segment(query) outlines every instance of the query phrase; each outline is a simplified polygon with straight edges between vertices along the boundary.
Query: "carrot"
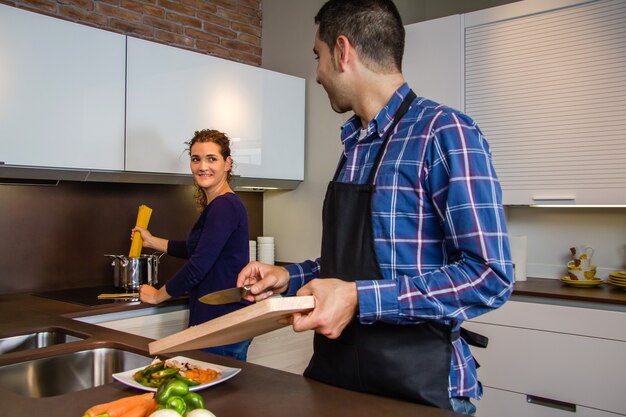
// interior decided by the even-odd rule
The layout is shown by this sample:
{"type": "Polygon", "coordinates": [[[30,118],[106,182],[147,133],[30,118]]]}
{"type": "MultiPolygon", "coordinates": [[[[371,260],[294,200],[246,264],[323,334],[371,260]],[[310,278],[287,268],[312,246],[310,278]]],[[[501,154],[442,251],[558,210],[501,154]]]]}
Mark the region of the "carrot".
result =
{"type": "Polygon", "coordinates": [[[121,417],[128,411],[136,406],[153,399],[155,394],[149,391],[148,393],[127,397],[116,400],[106,403],[96,405],[87,410],[84,414],[85,416],[94,417],[104,414],[109,414],[109,417],[121,417]]]}
{"type": "Polygon", "coordinates": [[[109,417],[125,417],[127,412],[139,405],[142,405],[153,399],[154,395],[152,392],[146,394],[138,395],[130,397],[126,397],[127,401],[123,401],[108,408],[106,411],[109,415],[109,417]]]}
{"type": "Polygon", "coordinates": [[[147,411],[145,415],[148,416],[149,416],[154,412],[156,411],[159,406],[159,405],[155,399],[152,399],[150,408],[147,411]]]}
{"type": "Polygon", "coordinates": [[[142,403],[132,408],[123,414],[123,417],[145,417],[149,415],[155,407],[156,403],[155,399],[148,399],[142,403]]]}

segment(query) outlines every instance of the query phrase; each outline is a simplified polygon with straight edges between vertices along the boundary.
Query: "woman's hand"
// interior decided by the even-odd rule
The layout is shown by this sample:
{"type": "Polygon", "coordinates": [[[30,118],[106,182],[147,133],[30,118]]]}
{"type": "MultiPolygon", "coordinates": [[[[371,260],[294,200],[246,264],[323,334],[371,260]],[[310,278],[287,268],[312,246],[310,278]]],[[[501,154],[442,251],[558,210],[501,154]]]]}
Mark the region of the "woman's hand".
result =
{"type": "Polygon", "coordinates": [[[168,240],[161,238],[156,237],[151,234],[147,229],[137,226],[131,230],[131,241],[135,233],[140,233],[142,240],[142,246],[144,247],[153,249],[157,251],[167,253],[168,240]]]}
{"type": "Polygon", "coordinates": [[[252,285],[251,290],[251,295],[243,298],[249,301],[260,301],[274,294],[279,294],[287,291],[289,283],[289,273],[284,267],[269,265],[254,261],[245,266],[239,274],[237,280],[237,287],[248,285],[252,285]]]}
{"type": "Polygon", "coordinates": [[[165,285],[158,289],[149,285],[144,285],[139,286],[139,295],[140,301],[151,304],[158,304],[171,298],[171,296],[167,293],[165,285]]]}

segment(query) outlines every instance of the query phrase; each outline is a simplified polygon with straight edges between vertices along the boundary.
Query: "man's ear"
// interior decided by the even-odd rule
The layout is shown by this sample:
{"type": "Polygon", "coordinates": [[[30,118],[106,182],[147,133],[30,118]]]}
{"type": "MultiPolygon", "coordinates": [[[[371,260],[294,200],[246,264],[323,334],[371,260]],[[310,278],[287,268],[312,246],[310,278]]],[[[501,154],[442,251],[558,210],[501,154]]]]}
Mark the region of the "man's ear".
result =
{"type": "Polygon", "coordinates": [[[335,49],[336,57],[336,61],[340,69],[344,71],[345,66],[349,64],[352,58],[352,54],[354,51],[347,37],[341,34],[336,41],[335,49]]]}

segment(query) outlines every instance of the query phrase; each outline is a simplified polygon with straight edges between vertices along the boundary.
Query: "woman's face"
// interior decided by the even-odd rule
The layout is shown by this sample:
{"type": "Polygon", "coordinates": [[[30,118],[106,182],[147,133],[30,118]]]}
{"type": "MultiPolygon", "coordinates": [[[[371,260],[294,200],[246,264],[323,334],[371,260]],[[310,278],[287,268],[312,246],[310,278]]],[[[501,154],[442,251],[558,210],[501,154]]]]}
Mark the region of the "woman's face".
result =
{"type": "Polygon", "coordinates": [[[220,146],[212,142],[198,142],[192,145],[190,155],[190,165],[191,171],[198,186],[206,191],[219,187],[227,181],[227,172],[231,169],[232,161],[230,157],[225,160],[222,155],[220,146]]]}

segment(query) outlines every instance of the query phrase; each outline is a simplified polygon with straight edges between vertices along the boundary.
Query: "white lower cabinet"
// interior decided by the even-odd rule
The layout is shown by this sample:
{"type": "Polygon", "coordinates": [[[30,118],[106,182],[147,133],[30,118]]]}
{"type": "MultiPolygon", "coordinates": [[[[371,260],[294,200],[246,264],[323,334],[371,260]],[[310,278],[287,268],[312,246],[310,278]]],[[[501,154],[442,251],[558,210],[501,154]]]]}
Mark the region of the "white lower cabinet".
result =
{"type": "Polygon", "coordinates": [[[283,328],[255,337],[252,342],[249,349],[247,361],[252,363],[301,375],[307,367],[313,353],[313,341],[314,331],[308,331],[298,333],[294,332],[291,325],[283,328]]]}
{"type": "Polygon", "coordinates": [[[181,331],[187,328],[188,320],[188,310],[181,310],[172,312],[152,315],[141,316],[137,317],[98,323],[99,326],[105,327],[153,339],[159,339],[181,331]]]}
{"type": "Polygon", "coordinates": [[[478,375],[485,388],[484,400],[478,402],[479,417],[512,416],[587,416],[626,415],[626,397],[623,393],[626,382],[626,312],[515,301],[510,301],[501,308],[467,323],[463,327],[489,337],[489,346],[485,349],[474,349],[473,353],[480,365],[478,375]],[[537,401],[527,402],[527,396],[537,401]],[[569,412],[557,407],[571,408],[569,412]]]}
{"type": "Polygon", "coordinates": [[[159,339],[186,329],[188,325],[189,309],[176,306],[171,308],[165,307],[155,307],[139,310],[117,313],[113,313],[80,318],[76,320],[128,333],[153,339],[159,339]]]}
{"type": "Polygon", "coordinates": [[[526,395],[484,386],[484,396],[482,400],[478,402],[478,406],[477,417],[494,416],[519,417],[572,417],[576,416],[593,417],[616,417],[622,414],[613,413],[581,406],[576,406],[576,412],[566,410],[528,402],[526,395]]]}

